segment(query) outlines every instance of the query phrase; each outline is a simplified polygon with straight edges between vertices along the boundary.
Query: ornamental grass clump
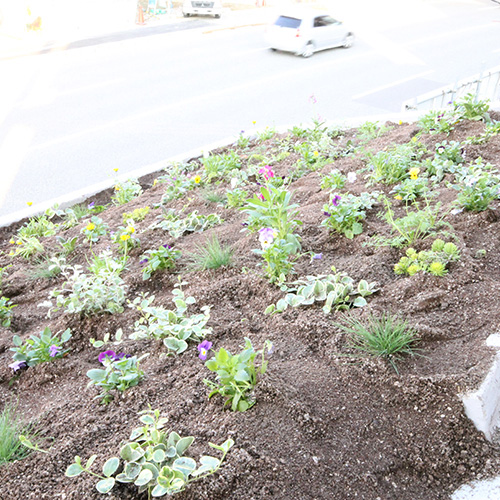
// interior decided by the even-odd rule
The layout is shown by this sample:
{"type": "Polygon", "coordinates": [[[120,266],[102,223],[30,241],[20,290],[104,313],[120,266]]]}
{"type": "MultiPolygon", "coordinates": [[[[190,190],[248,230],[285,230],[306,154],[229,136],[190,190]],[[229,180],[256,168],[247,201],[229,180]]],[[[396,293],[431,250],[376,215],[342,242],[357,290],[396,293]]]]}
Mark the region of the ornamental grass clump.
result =
{"type": "Polygon", "coordinates": [[[212,236],[206,239],[204,245],[196,245],[195,250],[189,257],[191,261],[191,268],[196,271],[214,270],[223,267],[227,267],[231,265],[234,251],[230,246],[221,243],[217,235],[213,234],[212,236]]]}
{"type": "MultiPolygon", "coordinates": [[[[210,388],[209,399],[216,394],[220,394],[225,399],[224,406],[230,405],[232,411],[246,411],[256,403],[253,390],[258,381],[258,377],[266,372],[268,362],[265,358],[266,350],[269,354],[272,349],[271,341],[266,341],[262,350],[255,351],[250,340],[245,337],[245,344],[243,350],[238,354],[233,355],[222,347],[218,352],[214,350],[214,357],[205,362],[205,366],[211,371],[216,373],[216,382],[204,378],[204,383],[210,388]],[[257,359],[260,359],[260,366],[256,365],[257,359]]],[[[212,345],[203,347],[204,351],[208,351],[212,345]]],[[[199,349],[202,355],[207,353],[199,349]]]]}
{"type": "Polygon", "coordinates": [[[416,355],[416,346],[419,340],[417,331],[413,328],[405,321],[395,316],[388,314],[383,314],[379,317],[371,315],[364,319],[360,319],[351,315],[346,315],[343,319],[344,323],[339,323],[335,324],[349,336],[348,346],[358,351],[363,354],[381,358],[387,361],[394,369],[398,374],[396,363],[403,355],[416,355]]]}
{"type": "Polygon", "coordinates": [[[138,495],[147,492],[148,498],[174,495],[184,490],[189,484],[215,473],[220,467],[230,449],[234,444],[233,439],[228,439],[220,446],[209,442],[209,446],[222,454],[220,458],[204,455],[199,458],[199,467],[194,459],[184,455],[188,450],[194,440],[193,436],[182,437],[174,431],[169,431],[164,429],[168,419],[160,416],[159,410],[150,410],[139,411],[141,427],[135,428],[130,435],[130,441],[121,446],[119,456],[110,457],[104,464],[100,475],[90,470],[98,455],[92,455],[84,465],[80,457],[75,455],[74,462],[68,466],[65,473],[66,477],[74,477],[86,472],[98,478],[96,489],[103,494],[109,493],[117,483],[132,484],[138,487],[138,495]],[[120,468],[120,458],[123,462],[120,468]],[[117,474],[118,469],[122,471],[117,474]]]}

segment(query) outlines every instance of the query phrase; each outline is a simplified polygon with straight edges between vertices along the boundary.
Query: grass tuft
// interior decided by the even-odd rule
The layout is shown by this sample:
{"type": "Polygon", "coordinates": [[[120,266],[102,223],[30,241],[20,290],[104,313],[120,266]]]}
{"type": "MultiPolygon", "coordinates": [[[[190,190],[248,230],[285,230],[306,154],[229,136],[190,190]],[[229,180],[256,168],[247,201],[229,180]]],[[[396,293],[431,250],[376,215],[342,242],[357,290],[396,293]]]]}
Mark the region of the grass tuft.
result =
{"type": "Polygon", "coordinates": [[[211,238],[207,238],[204,245],[196,246],[196,251],[190,255],[190,259],[192,262],[192,269],[198,271],[202,271],[210,269],[217,269],[221,267],[232,265],[233,249],[229,246],[222,244],[215,234],[211,238]]]}
{"type": "Polygon", "coordinates": [[[370,316],[363,321],[352,316],[347,316],[344,318],[345,324],[337,324],[341,329],[349,335],[350,339],[349,347],[350,347],[369,355],[383,358],[390,363],[394,370],[398,373],[396,362],[401,355],[416,355],[416,345],[419,339],[416,331],[405,321],[395,316],[388,314],[384,314],[380,317],[370,316]]]}
{"type": "Polygon", "coordinates": [[[7,403],[0,415],[0,466],[13,461],[23,459],[30,453],[29,449],[22,445],[19,436],[21,434],[34,436],[30,428],[24,425],[17,411],[17,407],[11,403],[7,403]]]}

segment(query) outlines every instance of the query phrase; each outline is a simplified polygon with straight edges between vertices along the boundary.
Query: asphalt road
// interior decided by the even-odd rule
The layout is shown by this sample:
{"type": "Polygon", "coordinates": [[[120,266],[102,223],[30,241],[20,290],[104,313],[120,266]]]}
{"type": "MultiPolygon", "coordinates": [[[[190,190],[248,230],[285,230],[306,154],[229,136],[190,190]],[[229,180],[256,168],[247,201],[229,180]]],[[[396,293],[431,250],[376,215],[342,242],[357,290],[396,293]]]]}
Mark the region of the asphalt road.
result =
{"type": "Polygon", "coordinates": [[[267,126],[283,127],[310,122],[312,118],[341,121],[348,118],[386,117],[399,112],[403,101],[497,65],[500,48],[500,6],[487,0],[414,2],[414,12],[401,8],[399,1],[385,0],[386,10],[378,11],[371,1],[359,11],[355,1],[344,7],[344,19],[352,25],[357,37],[354,47],[321,52],[308,59],[269,51],[265,43],[263,25],[218,30],[212,20],[194,19],[142,32],[136,30],[73,42],[44,54],[0,61],[0,74],[9,76],[2,84],[2,99],[0,103],[0,222],[20,217],[54,202],[109,184],[116,175],[128,177],[140,169],[144,171],[161,168],[169,158],[180,158],[226,138],[236,138],[239,132],[252,133],[267,126]]]}

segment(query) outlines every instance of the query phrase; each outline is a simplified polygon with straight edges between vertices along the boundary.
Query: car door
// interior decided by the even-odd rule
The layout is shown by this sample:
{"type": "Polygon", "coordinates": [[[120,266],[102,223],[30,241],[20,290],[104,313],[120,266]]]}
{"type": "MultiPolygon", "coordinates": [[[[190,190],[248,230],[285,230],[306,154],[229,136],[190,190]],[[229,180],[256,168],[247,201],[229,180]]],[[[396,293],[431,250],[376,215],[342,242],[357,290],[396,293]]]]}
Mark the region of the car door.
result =
{"type": "Polygon", "coordinates": [[[344,29],[342,23],[334,19],[328,15],[322,15],[314,18],[313,24],[313,28],[315,43],[317,49],[323,49],[337,46],[341,44],[344,36],[344,29]]]}

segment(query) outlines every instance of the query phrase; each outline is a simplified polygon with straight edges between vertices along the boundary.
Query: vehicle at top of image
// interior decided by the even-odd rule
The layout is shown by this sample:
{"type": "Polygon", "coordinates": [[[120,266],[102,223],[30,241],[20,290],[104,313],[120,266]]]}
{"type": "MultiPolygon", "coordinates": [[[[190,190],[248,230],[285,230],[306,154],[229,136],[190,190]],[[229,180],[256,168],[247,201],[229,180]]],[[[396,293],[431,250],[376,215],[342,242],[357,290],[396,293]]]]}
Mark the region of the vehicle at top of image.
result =
{"type": "Polygon", "coordinates": [[[266,40],[272,50],[278,50],[292,53],[308,58],[318,51],[336,47],[350,47],[354,40],[354,34],[341,22],[337,20],[327,12],[307,9],[288,12],[279,16],[272,25],[268,26],[266,33],[266,40]]]}
{"type": "Polygon", "coordinates": [[[220,0],[183,0],[182,11],[184,17],[188,17],[194,15],[203,15],[214,16],[216,19],[221,17],[223,8],[220,0]]]}

